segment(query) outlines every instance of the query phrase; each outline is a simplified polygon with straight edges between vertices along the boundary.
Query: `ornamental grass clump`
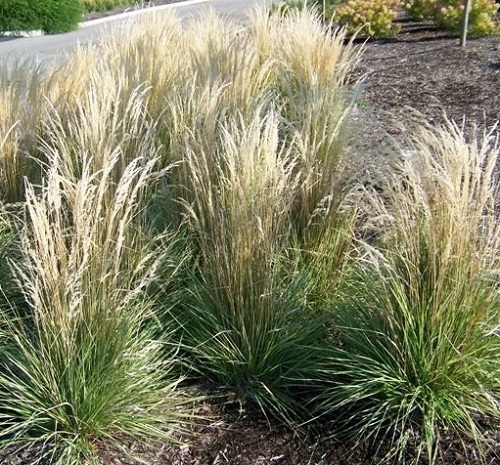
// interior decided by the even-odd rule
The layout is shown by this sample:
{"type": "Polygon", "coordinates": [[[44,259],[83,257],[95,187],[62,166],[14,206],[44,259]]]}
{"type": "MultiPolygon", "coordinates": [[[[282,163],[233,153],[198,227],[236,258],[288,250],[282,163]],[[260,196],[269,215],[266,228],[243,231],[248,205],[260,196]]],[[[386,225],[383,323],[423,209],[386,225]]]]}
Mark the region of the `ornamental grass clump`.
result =
{"type": "Polygon", "coordinates": [[[36,108],[32,131],[37,142],[25,152],[38,169],[36,176],[28,176],[23,260],[13,265],[33,314],[27,320],[5,317],[11,337],[9,352],[13,361],[3,379],[4,387],[15,393],[5,410],[4,432],[20,446],[41,440],[63,455],[61,461],[89,457],[100,438],[115,440],[117,427],[126,435],[139,435],[139,421],[144,423],[144,437],[166,425],[155,422],[152,404],[158,393],[170,359],[158,351],[158,332],[169,338],[168,328],[177,324],[176,339],[190,374],[258,405],[266,414],[279,416],[290,422],[307,415],[302,399],[308,389],[305,373],[311,373],[316,362],[310,347],[321,347],[326,326],[324,304],[336,293],[352,254],[354,218],[346,203],[353,174],[343,146],[347,119],[352,106],[353,86],[348,77],[359,56],[343,31],[329,32],[317,15],[308,11],[270,15],[262,8],[253,12],[247,27],[211,13],[183,24],[171,14],[144,15],[100,44],[78,49],[65,65],[47,69],[45,78],[31,86],[26,106],[36,108]],[[169,247],[150,250],[144,242],[153,232],[184,235],[174,249],[189,249],[180,284],[169,285],[172,270],[163,257],[174,252],[169,247]],[[122,410],[113,426],[108,423],[113,402],[122,410]],[[131,379],[146,404],[131,400],[131,379]],[[160,310],[171,306],[171,290],[180,297],[171,312],[160,310]],[[162,292],[162,302],[151,302],[147,295],[162,292]],[[92,408],[108,393],[108,400],[97,412],[92,408]],[[97,354],[112,354],[108,366],[97,354]],[[119,358],[116,373],[111,373],[111,363],[119,358]],[[120,384],[123,398],[111,389],[120,384]]]}
{"type": "MultiPolygon", "coordinates": [[[[356,49],[352,43],[347,41],[345,31],[341,30],[325,34],[323,25],[315,13],[296,11],[282,17],[278,16],[269,22],[271,48],[269,54],[277,57],[275,82],[278,92],[276,97],[284,123],[282,131],[285,137],[296,142],[297,160],[296,172],[300,181],[292,219],[298,233],[306,242],[312,216],[316,218],[317,209],[326,202],[333,204],[340,202],[345,195],[346,181],[353,176],[351,164],[347,162],[345,152],[347,119],[354,101],[353,97],[355,85],[348,85],[348,80],[351,72],[358,62],[362,48],[356,49]]],[[[314,246],[316,238],[309,238],[314,246]]]]}
{"type": "Polygon", "coordinates": [[[154,294],[147,292],[158,276],[158,268],[162,265],[162,279],[166,281],[174,241],[163,240],[159,249],[155,240],[147,235],[142,212],[149,190],[165,172],[154,170],[158,159],[155,125],[143,112],[143,96],[140,90],[127,101],[130,123],[122,122],[125,128],[137,123],[142,132],[110,134],[109,144],[103,144],[98,162],[91,149],[89,126],[95,114],[82,114],[77,110],[66,118],[66,129],[53,111],[47,119],[52,139],[40,142],[40,151],[45,157],[42,185],[27,182],[24,218],[21,231],[21,260],[11,263],[31,312],[26,315],[3,311],[1,317],[6,340],[1,357],[0,392],[1,403],[0,426],[2,445],[8,450],[33,450],[37,461],[48,459],[60,464],[79,464],[97,461],[100,443],[121,447],[124,438],[146,442],[156,439],[168,440],[179,419],[180,397],[175,390],[178,380],[169,373],[173,358],[167,354],[170,333],[161,326],[155,314],[154,294]],[[135,149],[134,159],[126,150],[132,142],[135,149]],[[80,157],[75,171],[75,155],[80,157]]]}
{"type": "Polygon", "coordinates": [[[376,247],[367,247],[365,256],[359,266],[359,277],[336,310],[338,345],[333,346],[323,374],[325,386],[318,398],[319,412],[332,414],[339,431],[375,445],[380,457],[395,456],[398,461],[417,460],[423,452],[431,463],[438,457],[446,440],[441,434],[447,429],[475,441],[479,451],[483,445],[482,425],[500,418],[500,303],[498,294],[499,242],[497,187],[494,169],[499,153],[498,139],[493,131],[483,136],[477,134],[468,141],[461,129],[451,122],[439,128],[422,127],[413,140],[413,154],[401,160],[381,195],[371,193],[372,216],[384,225],[376,247]],[[406,455],[410,446],[416,451],[412,458],[406,455]]]}
{"type": "Polygon", "coordinates": [[[186,170],[192,181],[194,200],[186,206],[188,224],[199,254],[199,263],[193,276],[181,315],[184,331],[183,340],[195,370],[225,389],[235,392],[243,401],[254,401],[264,412],[286,417],[300,406],[289,390],[298,369],[308,362],[305,347],[317,338],[314,320],[309,322],[282,288],[279,257],[289,233],[289,209],[296,179],[293,172],[293,160],[290,153],[279,149],[278,122],[276,115],[271,115],[264,119],[258,117],[247,126],[238,129],[241,123],[231,122],[225,126],[221,148],[215,153],[189,150],[186,170]]]}
{"type": "MultiPolygon", "coordinates": [[[[303,375],[314,363],[310,347],[321,343],[324,326],[323,314],[308,311],[307,294],[313,295],[312,283],[306,293],[303,285],[315,261],[301,258],[330,227],[332,236],[334,220],[347,189],[346,163],[340,142],[351,101],[346,82],[348,73],[357,56],[349,46],[344,46],[342,33],[327,35],[316,15],[306,11],[287,16],[253,13],[248,31],[232,25],[220,25],[215,17],[196,30],[198,39],[191,41],[189,75],[165,114],[171,128],[170,150],[183,161],[176,174],[177,190],[184,209],[181,213],[192,244],[195,261],[187,292],[178,313],[182,328],[183,351],[193,370],[219,387],[235,392],[241,399],[258,405],[265,413],[292,421],[306,414],[298,394],[307,390],[303,375]],[[300,57],[293,55],[299,49],[300,57]]],[[[348,247],[330,247],[332,263],[346,260],[348,247]]],[[[352,239],[350,228],[341,230],[352,239]]]]}

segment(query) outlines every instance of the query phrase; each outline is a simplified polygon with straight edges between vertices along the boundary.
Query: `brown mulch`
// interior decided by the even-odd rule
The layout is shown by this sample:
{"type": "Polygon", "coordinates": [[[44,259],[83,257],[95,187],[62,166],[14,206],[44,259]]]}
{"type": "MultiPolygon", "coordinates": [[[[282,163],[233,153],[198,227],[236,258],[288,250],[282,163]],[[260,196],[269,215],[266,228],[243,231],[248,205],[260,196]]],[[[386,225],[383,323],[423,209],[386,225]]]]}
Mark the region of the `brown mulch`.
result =
{"type": "Polygon", "coordinates": [[[361,84],[356,117],[361,120],[361,129],[366,132],[364,139],[370,138],[373,146],[373,141],[384,141],[389,136],[401,142],[413,128],[415,112],[421,113],[425,120],[432,124],[442,123],[446,116],[461,125],[465,121],[465,127],[477,126],[485,129],[497,124],[500,118],[500,37],[469,39],[465,47],[460,47],[458,37],[450,37],[439,31],[422,31],[414,33],[401,34],[397,40],[365,43],[362,59],[355,72],[355,78],[364,77],[361,84]]]}
{"type": "MultiPolygon", "coordinates": [[[[227,410],[211,406],[213,417],[203,426],[195,426],[189,436],[185,436],[182,444],[159,444],[155,447],[143,448],[131,443],[128,455],[118,451],[102,448],[100,457],[104,465],[303,465],[367,465],[375,463],[373,459],[380,444],[376,443],[357,448],[354,444],[340,442],[319,433],[294,432],[290,429],[276,423],[268,421],[256,412],[236,412],[237,408],[227,410]]],[[[435,465],[482,465],[486,462],[490,465],[500,465],[500,425],[496,425],[485,433],[491,449],[483,458],[479,456],[472,443],[463,448],[459,438],[448,431],[442,431],[444,445],[439,452],[435,465]]],[[[400,460],[394,458],[380,461],[384,465],[400,465],[400,460]]],[[[390,450],[384,445],[379,451],[378,460],[390,450]]],[[[405,460],[412,460],[414,451],[409,447],[405,460]]],[[[423,452],[418,464],[423,465],[429,464],[423,452]]]]}

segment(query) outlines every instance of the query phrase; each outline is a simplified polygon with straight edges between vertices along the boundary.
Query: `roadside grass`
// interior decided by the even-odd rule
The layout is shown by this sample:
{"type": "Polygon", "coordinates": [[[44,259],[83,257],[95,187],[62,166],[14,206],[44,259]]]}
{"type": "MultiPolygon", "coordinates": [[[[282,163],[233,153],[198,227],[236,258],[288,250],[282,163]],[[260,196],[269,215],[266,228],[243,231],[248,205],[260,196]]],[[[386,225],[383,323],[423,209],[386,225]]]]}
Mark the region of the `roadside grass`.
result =
{"type": "Polygon", "coordinates": [[[171,14],[145,16],[94,46],[77,49],[64,65],[49,70],[18,68],[0,80],[0,241],[1,325],[0,424],[3,446],[37,450],[61,464],[97,461],[102,442],[119,447],[124,436],[142,441],[165,440],[190,416],[179,405],[193,398],[176,391],[183,378],[210,385],[295,428],[328,418],[332,433],[381,444],[379,459],[387,453],[402,462],[409,445],[433,462],[438,455],[441,428],[448,427],[475,440],[481,449],[481,419],[499,416],[499,313],[497,303],[498,235],[494,167],[499,145],[488,136],[468,141],[456,125],[433,129],[423,126],[412,142],[414,154],[379,169],[387,176],[380,192],[370,192],[362,183],[363,155],[351,152],[346,138],[357,89],[350,77],[362,50],[346,40],[345,31],[327,31],[318,15],[308,10],[272,13],[259,9],[251,13],[247,27],[209,12],[204,17],[184,23],[171,14]],[[375,230],[368,245],[361,230],[375,230]]]}
{"type": "Polygon", "coordinates": [[[82,3],[86,11],[106,11],[111,10],[116,7],[127,6],[133,7],[135,5],[145,3],[142,1],[138,2],[136,1],[134,2],[130,0],[82,0],[82,3]]]}

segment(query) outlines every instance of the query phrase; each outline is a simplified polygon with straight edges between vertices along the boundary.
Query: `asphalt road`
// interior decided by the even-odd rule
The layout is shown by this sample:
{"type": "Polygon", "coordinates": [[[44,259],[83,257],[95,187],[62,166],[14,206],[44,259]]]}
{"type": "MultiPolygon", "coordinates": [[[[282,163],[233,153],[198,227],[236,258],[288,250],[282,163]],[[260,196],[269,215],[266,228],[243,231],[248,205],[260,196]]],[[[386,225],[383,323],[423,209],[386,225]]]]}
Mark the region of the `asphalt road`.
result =
{"type": "MultiPolygon", "coordinates": [[[[111,32],[115,28],[126,25],[130,18],[138,13],[127,14],[95,21],[85,24],[76,31],[63,34],[34,37],[18,38],[12,40],[0,41],[0,69],[4,68],[11,69],[14,64],[19,61],[30,63],[39,63],[43,64],[63,60],[78,45],[85,45],[95,41],[104,34],[111,32]]],[[[148,11],[156,11],[160,14],[173,9],[181,19],[189,19],[201,14],[208,9],[212,9],[221,14],[243,19],[249,9],[263,3],[270,4],[274,0],[191,0],[187,2],[175,3],[170,5],[148,9],[148,11]]]]}

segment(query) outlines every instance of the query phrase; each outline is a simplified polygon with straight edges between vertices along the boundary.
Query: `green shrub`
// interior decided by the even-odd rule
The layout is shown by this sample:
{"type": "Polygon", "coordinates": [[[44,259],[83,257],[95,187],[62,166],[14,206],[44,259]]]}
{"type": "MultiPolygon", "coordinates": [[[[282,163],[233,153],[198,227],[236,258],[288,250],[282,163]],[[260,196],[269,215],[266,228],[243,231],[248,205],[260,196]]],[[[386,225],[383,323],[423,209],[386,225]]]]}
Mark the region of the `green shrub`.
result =
{"type": "Polygon", "coordinates": [[[86,11],[104,11],[111,10],[116,7],[123,6],[128,6],[138,2],[134,2],[131,0],[83,0],[83,5],[86,11]]]}
{"type": "Polygon", "coordinates": [[[76,29],[83,16],[83,6],[79,0],[37,0],[37,14],[40,22],[41,28],[44,32],[49,34],[66,32],[76,29]]]}
{"type": "Polygon", "coordinates": [[[83,12],[83,6],[80,0],[4,0],[0,6],[0,31],[11,31],[42,30],[46,33],[57,33],[66,32],[75,29],[82,18],[83,12]]]}
{"type": "Polygon", "coordinates": [[[33,0],[5,0],[0,3],[0,31],[23,31],[40,29],[40,22],[36,10],[33,6],[33,0]]]}
{"type": "MultiPolygon", "coordinates": [[[[464,13],[464,5],[462,0],[410,0],[403,5],[409,12],[418,19],[433,20],[442,28],[453,31],[459,31],[464,13]]],[[[469,33],[476,36],[491,35],[499,32],[500,28],[500,24],[497,17],[498,6],[494,0],[473,0],[469,18],[469,33]]]]}
{"type": "MultiPolygon", "coordinates": [[[[471,36],[480,36],[491,35],[500,33],[500,22],[497,14],[499,6],[494,0],[474,0],[472,3],[472,7],[469,16],[469,22],[468,29],[471,36]]],[[[460,18],[456,24],[457,30],[459,28],[461,19],[461,13],[460,18]]],[[[456,9],[456,7],[452,6],[448,9],[456,9]]]]}
{"type": "Polygon", "coordinates": [[[404,7],[415,19],[420,20],[429,20],[433,18],[435,14],[437,7],[437,0],[409,0],[404,3],[404,7]]]}
{"type": "Polygon", "coordinates": [[[334,19],[340,24],[346,26],[351,33],[358,33],[376,38],[390,37],[396,35],[399,31],[399,26],[393,22],[396,16],[396,9],[400,4],[400,0],[348,0],[345,4],[335,10],[334,19]]]}

